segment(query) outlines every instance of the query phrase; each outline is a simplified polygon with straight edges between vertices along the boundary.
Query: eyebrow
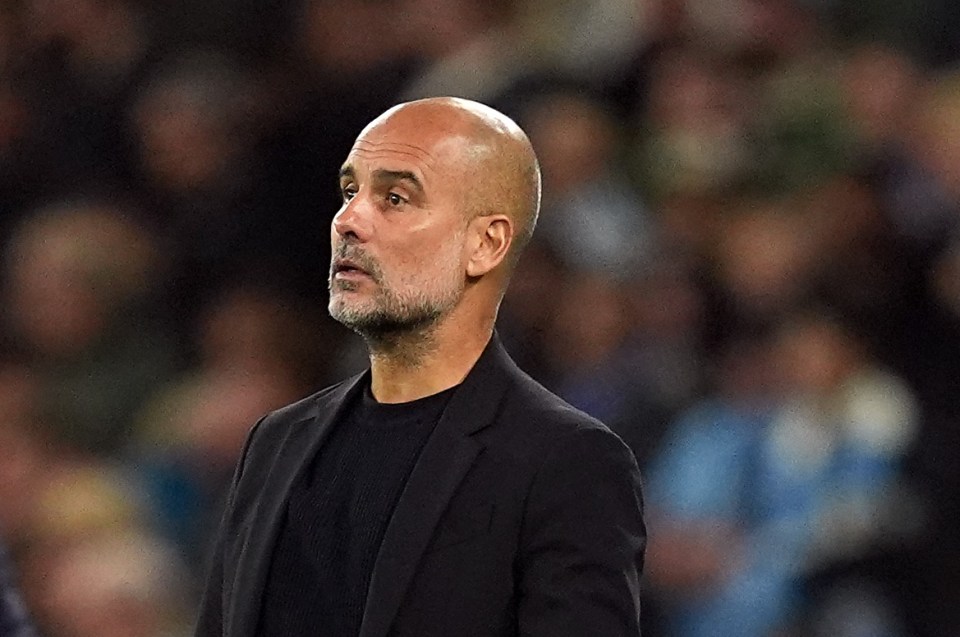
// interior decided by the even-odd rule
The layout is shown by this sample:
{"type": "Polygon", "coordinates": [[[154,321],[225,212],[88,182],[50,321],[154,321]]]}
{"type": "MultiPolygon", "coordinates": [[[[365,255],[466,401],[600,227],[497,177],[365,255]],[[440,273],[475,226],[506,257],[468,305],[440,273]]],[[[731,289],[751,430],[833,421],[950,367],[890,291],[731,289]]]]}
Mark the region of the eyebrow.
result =
{"type": "MultiPolygon", "coordinates": [[[[416,174],[410,171],[402,170],[395,170],[379,169],[374,171],[372,176],[374,181],[383,182],[407,181],[420,193],[424,192],[423,184],[416,174]]],[[[347,165],[342,168],[339,173],[339,179],[355,177],[355,172],[352,166],[347,165]]]]}

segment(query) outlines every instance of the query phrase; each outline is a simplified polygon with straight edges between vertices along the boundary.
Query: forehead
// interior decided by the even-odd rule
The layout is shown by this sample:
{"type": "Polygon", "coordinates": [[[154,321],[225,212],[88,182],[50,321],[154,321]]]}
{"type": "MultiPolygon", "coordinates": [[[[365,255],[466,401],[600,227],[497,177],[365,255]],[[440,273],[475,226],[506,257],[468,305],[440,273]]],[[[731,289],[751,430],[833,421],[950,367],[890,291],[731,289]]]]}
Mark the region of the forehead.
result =
{"type": "Polygon", "coordinates": [[[445,129],[429,121],[418,121],[407,118],[392,118],[384,121],[376,121],[360,134],[350,151],[344,165],[358,171],[381,168],[410,170],[425,180],[447,177],[462,170],[467,159],[465,151],[470,142],[461,134],[456,131],[445,129]]]}

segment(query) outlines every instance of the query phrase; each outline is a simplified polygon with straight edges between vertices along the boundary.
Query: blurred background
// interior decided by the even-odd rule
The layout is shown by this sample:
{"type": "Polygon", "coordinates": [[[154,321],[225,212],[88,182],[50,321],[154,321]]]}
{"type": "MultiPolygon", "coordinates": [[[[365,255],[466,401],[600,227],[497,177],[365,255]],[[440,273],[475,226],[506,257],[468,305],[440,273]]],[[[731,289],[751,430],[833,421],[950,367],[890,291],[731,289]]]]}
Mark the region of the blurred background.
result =
{"type": "Polygon", "coordinates": [[[521,366],[572,403],[606,422],[632,446],[644,471],[651,538],[644,586],[646,635],[653,637],[917,637],[955,635],[960,621],[960,74],[960,3],[943,0],[193,0],[1,0],[0,25],[0,540],[8,550],[27,605],[45,637],[176,637],[189,634],[222,497],[247,430],[264,412],[306,395],[365,365],[360,342],[325,316],[329,223],[338,206],[336,171],[362,125],[396,101],[446,93],[485,101],[510,114],[528,131],[542,161],[545,191],[540,226],[502,309],[499,331],[521,366]]]}

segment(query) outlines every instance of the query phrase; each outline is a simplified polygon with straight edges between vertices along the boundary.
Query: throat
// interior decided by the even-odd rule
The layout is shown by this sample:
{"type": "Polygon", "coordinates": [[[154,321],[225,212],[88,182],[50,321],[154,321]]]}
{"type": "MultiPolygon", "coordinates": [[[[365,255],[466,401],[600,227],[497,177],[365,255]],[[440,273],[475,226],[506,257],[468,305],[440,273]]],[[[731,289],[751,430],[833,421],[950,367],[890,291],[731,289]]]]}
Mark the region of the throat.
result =
{"type": "Polygon", "coordinates": [[[373,394],[378,401],[389,403],[408,402],[444,390],[456,383],[459,379],[451,381],[447,376],[439,345],[433,330],[415,334],[407,333],[403,334],[381,335],[377,340],[367,339],[370,356],[373,394]]]}
{"type": "Polygon", "coordinates": [[[432,326],[425,326],[419,329],[413,330],[382,331],[376,334],[365,334],[364,339],[368,348],[372,366],[408,372],[422,367],[425,361],[438,351],[438,346],[432,326]]]}

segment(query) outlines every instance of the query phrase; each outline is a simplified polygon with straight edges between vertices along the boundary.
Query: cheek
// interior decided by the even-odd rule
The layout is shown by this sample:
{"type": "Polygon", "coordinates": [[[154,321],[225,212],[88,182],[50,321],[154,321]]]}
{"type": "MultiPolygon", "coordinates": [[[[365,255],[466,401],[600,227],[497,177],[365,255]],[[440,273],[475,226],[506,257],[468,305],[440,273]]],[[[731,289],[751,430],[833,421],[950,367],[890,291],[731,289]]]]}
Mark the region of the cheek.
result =
{"type": "Polygon", "coordinates": [[[463,270],[464,258],[468,247],[465,243],[466,229],[451,225],[440,228],[420,228],[406,236],[402,244],[394,244],[390,246],[389,253],[384,252],[382,262],[386,280],[392,280],[398,285],[420,285],[445,282],[457,275],[463,270]]]}
{"type": "Polygon", "coordinates": [[[462,247],[455,242],[451,241],[436,246],[431,249],[421,249],[405,253],[397,260],[396,279],[397,283],[404,287],[426,289],[446,288],[459,276],[462,269],[462,247]]]}
{"type": "Polygon", "coordinates": [[[425,266],[438,271],[448,272],[461,269],[464,262],[464,255],[466,252],[462,236],[454,236],[441,243],[432,251],[425,255],[425,266]]]}

